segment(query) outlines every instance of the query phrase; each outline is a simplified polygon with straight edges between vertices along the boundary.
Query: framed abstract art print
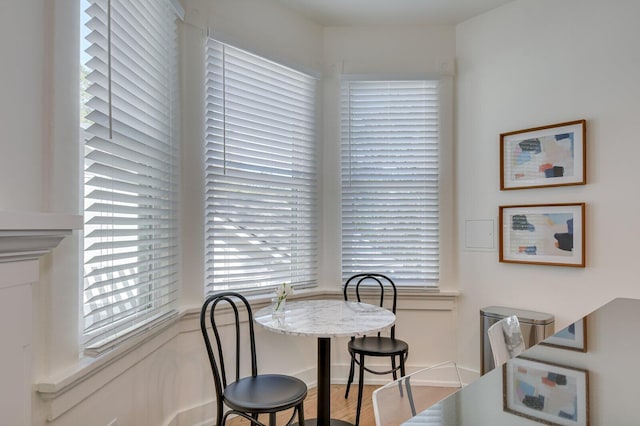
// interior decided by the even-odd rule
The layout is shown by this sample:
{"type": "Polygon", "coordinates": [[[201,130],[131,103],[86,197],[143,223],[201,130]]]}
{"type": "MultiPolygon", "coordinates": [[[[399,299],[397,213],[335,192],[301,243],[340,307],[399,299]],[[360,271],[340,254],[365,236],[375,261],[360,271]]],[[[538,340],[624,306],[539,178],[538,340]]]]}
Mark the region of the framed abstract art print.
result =
{"type": "Polygon", "coordinates": [[[533,420],[538,423],[559,426],[589,426],[589,379],[587,370],[556,364],[538,361],[528,358],[518,357],[512,359],[503,365],[503,411],[533,420]]]}
{"type": "Polygon", "coordinates": [[[565,349],[582,352],[587,352],[587,317],[584,317],[571,324],[540,343],[542,345],[550,346],[565,349]]]}
{"type": "Polygon", "coordinates": [[[541,187],[576,185],[586,184],[586,120],[574,121],[509,132],[500,134],[501,180],[501,190],[508,190],[541,187]]]}
{"type": "Polygon", "coordinates": [[[566,203],[556,204],[499,206],[499,221],[501,228],[499,235],[499,261],[507,263],[526,263],[544,265],[585,267],[585,203],[566,203]]]}

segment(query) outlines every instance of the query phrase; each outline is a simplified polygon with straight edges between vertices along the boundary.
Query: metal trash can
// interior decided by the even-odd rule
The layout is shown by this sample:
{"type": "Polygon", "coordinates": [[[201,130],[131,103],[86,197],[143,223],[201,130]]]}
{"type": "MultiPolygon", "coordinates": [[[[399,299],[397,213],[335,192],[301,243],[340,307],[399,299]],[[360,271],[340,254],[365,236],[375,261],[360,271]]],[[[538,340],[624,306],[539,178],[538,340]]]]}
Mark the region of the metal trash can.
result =
{"type": "Polygon", "coordinates": [[[528,348],[547,338],[554,334],[554,316],[546,313],[496,306],[490,306],[480,309],[480,316],[481,346],[481,374],[483,375],[495,367],[491,348],[487,331],[489,327],[501,319],[509,316],[516,315],[519,321],[525,343],[525,347],[528,348]]]}

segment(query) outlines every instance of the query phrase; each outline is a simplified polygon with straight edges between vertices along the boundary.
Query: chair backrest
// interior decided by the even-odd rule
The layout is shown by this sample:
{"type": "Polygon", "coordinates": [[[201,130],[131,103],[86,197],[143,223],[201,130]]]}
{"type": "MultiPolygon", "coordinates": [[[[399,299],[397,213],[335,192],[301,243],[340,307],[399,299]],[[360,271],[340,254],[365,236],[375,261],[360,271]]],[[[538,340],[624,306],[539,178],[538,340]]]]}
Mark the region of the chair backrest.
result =
{"type": "MultiPolygon", "coordinates": [[[[348,301],[353,300],[360,302],[370,302],[379,306],[391,310],[395,315],[397,302],[397,290],[393,281],[388,277],[382,274],[372,273],[361,273],[352,276],[346,280],[343,290],[344,300],[348,301]]],[[[390,334],[391,338],[395,338],[395,325],[390,328],[390,334]]]]}
{"type": "Polygon", "coordinates": [[[221,396],[228,383],[227,377],[223,347],[223,336],[230,334],[235,342],[235,381],[239,380],[241,371],[241,342],[248,340],[250,352],[251,366],[251,375],[255,377],[257,373],[256,351],[252,311],[248,300],[240,294],[233,292],[221,292],[208,297],[203,304],[200,315],[200,325],[214,378],[217,400],[221,402],[221,396]],[[243,322],[248,322],[248,335],[241,333],[243,322]],[[218,317],[215,316],[218,309],[218,317]]]}
{"type": "MultiPolygon", "coordinates": [[[[448,361],[410,373],[375,390],[372,395],[375,422],[377,426],[395,426],[414,421],[418,424],[441,424],[442,419],[438,420],[420,417],[421,412],[432,407],[464,386],[456,362],[448,361]]],[[[455,421],[447,424],[457,424],[455,421]]]]}
{"type": "Polygon", "coordinates": [[[513,315],[502,319],[492,325],[487,331],[493,355],[495,367],[499,367],[508,360],[522,353],[525,349],[524,339],[517,316],[513,315]]]}

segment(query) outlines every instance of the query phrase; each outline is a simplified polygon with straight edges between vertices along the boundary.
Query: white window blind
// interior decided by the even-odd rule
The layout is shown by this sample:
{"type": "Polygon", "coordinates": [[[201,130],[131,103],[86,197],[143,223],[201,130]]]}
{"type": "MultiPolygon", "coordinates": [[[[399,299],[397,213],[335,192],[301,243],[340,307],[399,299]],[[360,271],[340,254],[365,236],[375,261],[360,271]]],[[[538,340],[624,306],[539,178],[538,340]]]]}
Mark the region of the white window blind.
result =
{"type": "Polygon", "coordinates": [[[410,286],[437,286],[439,275],[439,111],[438,81],[355,81],[343,80],[341,90],[341,103],[342,253],[342,275],[345,280],[353,274],[364,272],[383,273],[392,278],[397,285],[410,286]]]}
{"type": "Polygon", "coordinates": [[[87,90],[88,127],[85,132],[85,223],[84,330],[85,354],[100,353],[120,339],[152,326],[173,313],[177,289],[177,207],[176,203],[178,151],[177,21],[176,10],[171,0],[91,0],[86,10],[88,35],[87,90]]]}
{"type": "Polygon", "coordinates": [[[296,286],[317,284],[317,272],[315,106],[316,79],[310,76],[209,38],[207,43],[206,108],[206,292],[228,289],[253,289],[274,286],[286,281],[296,286]]]}

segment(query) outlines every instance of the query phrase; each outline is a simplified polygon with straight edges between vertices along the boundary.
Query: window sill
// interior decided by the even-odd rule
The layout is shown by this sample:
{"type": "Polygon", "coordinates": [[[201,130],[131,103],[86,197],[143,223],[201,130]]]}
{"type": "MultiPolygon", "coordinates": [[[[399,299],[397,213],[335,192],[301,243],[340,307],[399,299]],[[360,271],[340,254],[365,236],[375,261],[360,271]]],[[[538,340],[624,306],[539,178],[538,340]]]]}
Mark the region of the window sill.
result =
{"type": "MultiPolygon", "coordinates": [[[[455,308],[460,293],[455,290],[448,290],[417,288],[405,288],[398,288],[398,303],[397,312],[408,310],[426,310],[449,311],[455,308]]],[[[342,289],[329,290],[314,288],[296,290],[293,295],[289,296],[287,300],[308,300],[331,299],[343,299],[343,294],[342,289]]],[[[195,307],[183,311],[183,321],[182,332],[187,331],[192,331],[199,327],[199,319],[200,307],[195,307]]],[[[263,307],[271,304],[272,293],[264,293],[247,296],[254,312],[263,307]]],[[[373,299],[370,303],[376,303],[373,299]]]]}
{"type": "MultiPolygon", "coordinates": [[[[414,287],[398,287],[398,310],[414,309],[412,308],[419,305],[419,309],[452,310],[457,300],[460,295],[460,291],[434,288],[414,287]],[[425,307],[425,302],[429,302],[426,306],[425,307]]],[[[343,294],[342,289],[337,289],[327,290],[315,288],[309,289],[300,289],[295,291],[292,295],[288,297],[288,300],[307,300],[330,299],[343,299],[343,294]]],[[[250,302],[254,312],[270,303],[273,294],[271,292],[250,295],[246,297],[250,302]]],[[[189,316],[199,312],[199,308],[193,308],[188,310],[184,313],[189,316]]]]}

